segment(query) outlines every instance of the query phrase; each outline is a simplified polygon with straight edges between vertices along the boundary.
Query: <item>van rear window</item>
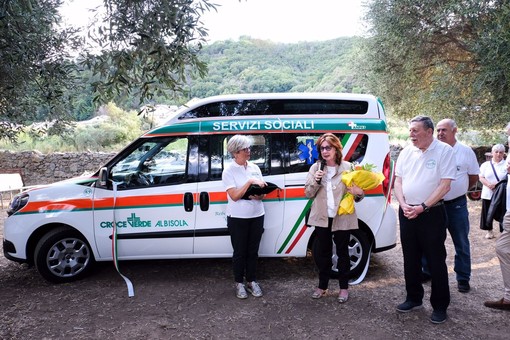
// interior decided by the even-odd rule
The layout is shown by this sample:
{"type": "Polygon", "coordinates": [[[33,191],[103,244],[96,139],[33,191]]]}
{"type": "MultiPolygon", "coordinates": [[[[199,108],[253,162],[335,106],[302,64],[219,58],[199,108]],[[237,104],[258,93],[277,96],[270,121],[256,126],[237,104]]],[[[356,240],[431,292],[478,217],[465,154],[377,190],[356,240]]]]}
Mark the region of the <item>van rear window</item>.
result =
{"type": "Polygon", "coordinates": [[[232,116],[250,116],[273,115],[302,115],[325,114],[350,115],[354,114],[359,115],[363,115],[367,113],[368,109],[368,102],[360,100],[351,100],[299,99],[287,99],[283,100],[248,100],[226,101],[206,104],[181,115],[179,119],[202,118],[232,116]]]}

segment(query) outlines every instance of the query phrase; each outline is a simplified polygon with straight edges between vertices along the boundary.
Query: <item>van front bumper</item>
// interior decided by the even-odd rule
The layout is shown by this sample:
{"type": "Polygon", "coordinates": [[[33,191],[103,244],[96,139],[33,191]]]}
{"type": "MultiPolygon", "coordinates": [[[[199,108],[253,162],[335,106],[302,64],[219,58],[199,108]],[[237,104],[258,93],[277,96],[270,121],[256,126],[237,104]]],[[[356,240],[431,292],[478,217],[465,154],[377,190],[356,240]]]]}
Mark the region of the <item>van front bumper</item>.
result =
{"type": "Polygon", "coordinates": [[[10,260],[16,262],[21,263],[25,263],[28,262],[24,259],[20,259],[9,254],[12,253],[16,253],[16,249],[13,243],[7,240],[3,240],[3,252],[5,257],[10,260]]]}

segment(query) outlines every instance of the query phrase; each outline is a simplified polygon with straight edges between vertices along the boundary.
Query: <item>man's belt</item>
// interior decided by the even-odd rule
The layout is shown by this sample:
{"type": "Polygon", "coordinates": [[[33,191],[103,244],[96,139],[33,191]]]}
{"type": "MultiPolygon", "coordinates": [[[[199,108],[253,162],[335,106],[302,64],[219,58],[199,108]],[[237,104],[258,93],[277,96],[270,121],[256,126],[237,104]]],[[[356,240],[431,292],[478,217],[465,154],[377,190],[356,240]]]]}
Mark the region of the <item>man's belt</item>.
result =
{"type": "Polygon", "coordinates": [[[444,203],[447,204],[454,204],[463,199],[465,199],[465,195],[466,194],[462,195],[451,200],[444,200],[444,203]]]}
{"type": "Polygon", "coordinates": [[[434,204],[435,205],[429,206],[429,209],[441,206],[445,203],[444,200],[439,200],[439,201],[434,204]]]}

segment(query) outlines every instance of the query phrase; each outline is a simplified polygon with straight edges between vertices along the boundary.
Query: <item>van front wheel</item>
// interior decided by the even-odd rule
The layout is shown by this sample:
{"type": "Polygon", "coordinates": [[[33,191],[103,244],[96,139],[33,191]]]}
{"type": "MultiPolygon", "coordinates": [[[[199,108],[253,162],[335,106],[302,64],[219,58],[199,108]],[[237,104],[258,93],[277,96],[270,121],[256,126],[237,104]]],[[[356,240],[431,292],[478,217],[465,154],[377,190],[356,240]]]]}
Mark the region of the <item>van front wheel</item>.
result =
{"type": "Polygon", "coordinates": [[[93,254],[90,247],[82,235],[68,227],[60,227],[50,231],[42,237],[35,248],[34,259],[35,266],[38,272],[47,280],[54,283],[62,283],[74,281],[86,275],[90,270],[94,262],[93,254]]]}

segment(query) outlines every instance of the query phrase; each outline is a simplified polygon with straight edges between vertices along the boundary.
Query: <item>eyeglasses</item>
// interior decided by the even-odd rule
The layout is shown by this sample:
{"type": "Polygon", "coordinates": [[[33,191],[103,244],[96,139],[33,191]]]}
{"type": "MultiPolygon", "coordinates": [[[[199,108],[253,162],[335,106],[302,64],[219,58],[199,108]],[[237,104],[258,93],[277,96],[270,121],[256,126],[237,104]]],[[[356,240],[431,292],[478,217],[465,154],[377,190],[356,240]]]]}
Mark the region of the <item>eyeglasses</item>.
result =
{"type": "Polygon", "coordinates": [[[245,147],[247,148],[240,149],[239,152],[241,151],[248,152],[251,150],[251,147],[245,147]]]}
{"type": "Polygon", "coordinates": [[[320,150],[323,151],[332,151],[330,150],[334,147],[328,146],[324,146],[326,147],[320,147],[320,150]]]}

